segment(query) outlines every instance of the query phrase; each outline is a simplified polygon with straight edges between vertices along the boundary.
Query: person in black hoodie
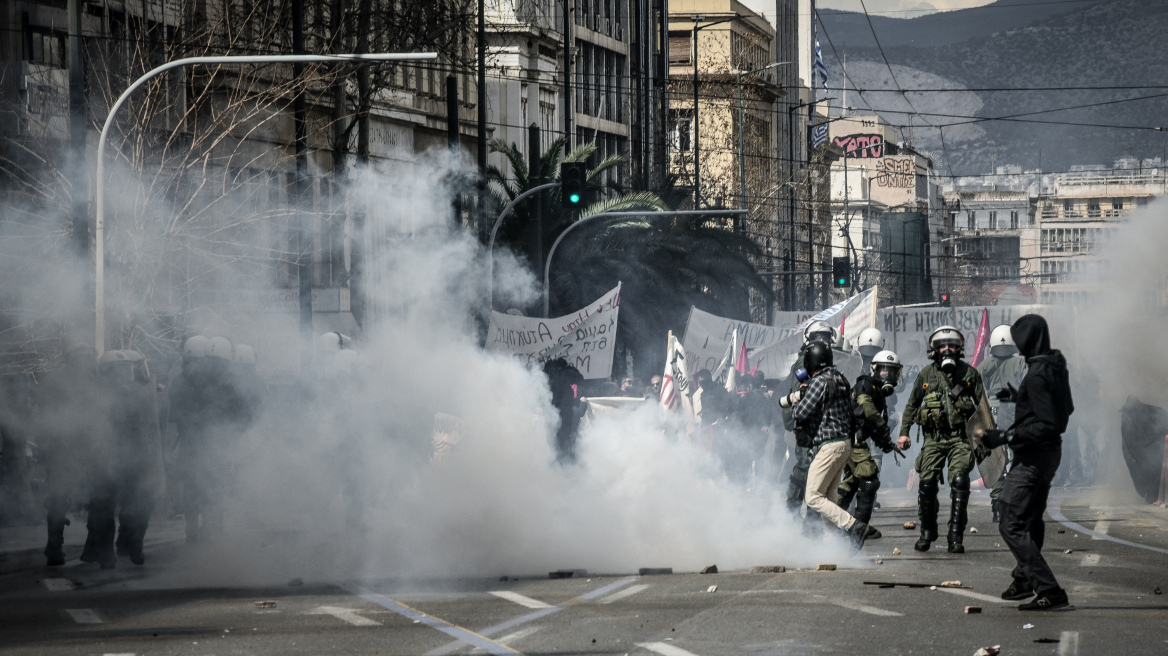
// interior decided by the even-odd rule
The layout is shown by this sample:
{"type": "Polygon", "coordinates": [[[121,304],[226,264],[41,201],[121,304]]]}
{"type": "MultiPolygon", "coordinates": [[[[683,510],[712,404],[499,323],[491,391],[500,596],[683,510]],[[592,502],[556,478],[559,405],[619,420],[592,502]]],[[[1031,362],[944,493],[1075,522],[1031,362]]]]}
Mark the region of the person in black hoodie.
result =
{"type": "Polygon", "coordinates": [[[1007,389],[998,395],[1010,397],[1001,400],[1015,402],[1016,413],[1014,423],[1005,431],[985,431],[981,441],[989,448],[1008,443],[1014,454],[1013,464],[1007,475],[1001,500],[1002,508],[999,531],[1018,563],[1013,572],[1013,582],[1001,596],[1007,600],[1021,600],[1036,596],[1032,601],[1020,605],[1019,610],[1050,610],[1068,606],[1068,598],[1041,553],[1044,539],[1044,513],[1051,484],[1061,460],[1061,439],[1074,409],[1065,357],[1058,351],[1050,348],[1049,330],[1045,319],[1037,315],[1023,315],[1011,326],[1011,334],[1021,354],[1026,358],[1028,370],[1018,390],[1007,389]]]}

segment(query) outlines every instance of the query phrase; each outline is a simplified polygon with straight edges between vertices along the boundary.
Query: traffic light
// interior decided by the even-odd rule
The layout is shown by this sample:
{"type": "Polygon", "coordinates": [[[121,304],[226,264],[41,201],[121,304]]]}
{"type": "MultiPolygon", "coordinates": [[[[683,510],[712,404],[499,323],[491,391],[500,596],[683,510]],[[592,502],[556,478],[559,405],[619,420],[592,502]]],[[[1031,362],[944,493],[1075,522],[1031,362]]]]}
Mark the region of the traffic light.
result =
{"type": "Polygon", "coordinates": [[[851,286],[851,273],[850,258],[846,257],[833,257],[832,263],[833,265],[833,286],[836,288],[846,288],[851,286]]]}
{"type": "Polygon", "coordinates": [[[587,174],[584,162],[567,162],[560,165],[560,174],[562,205],[565,209],[578,209],[585,203],[587,194],[587,174]]]}
{"type": "Polygon", "coordinates": [[[951,307],[951,299],[949,293],[943,293],[940,297],[940,307],[951,307]]]}

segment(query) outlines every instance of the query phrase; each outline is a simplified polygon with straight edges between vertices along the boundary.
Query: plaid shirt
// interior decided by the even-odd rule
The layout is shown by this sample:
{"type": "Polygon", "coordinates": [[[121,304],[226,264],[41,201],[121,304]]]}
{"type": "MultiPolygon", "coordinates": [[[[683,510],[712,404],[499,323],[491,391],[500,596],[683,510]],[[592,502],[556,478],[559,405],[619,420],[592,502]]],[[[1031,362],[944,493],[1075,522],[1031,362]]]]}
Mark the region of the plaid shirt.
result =
{"type": "Polygon", "coordinates": [[[832,441],[850,440],[852,434],[853,404],[848,381],[835,367],[825,367],[812,378],[800,401],[793,408],[793,417],[798,425],[802,426],[811,437],[815,448],[832,441]],[[829,391],[834,384],[834,392],[829,391]]]}

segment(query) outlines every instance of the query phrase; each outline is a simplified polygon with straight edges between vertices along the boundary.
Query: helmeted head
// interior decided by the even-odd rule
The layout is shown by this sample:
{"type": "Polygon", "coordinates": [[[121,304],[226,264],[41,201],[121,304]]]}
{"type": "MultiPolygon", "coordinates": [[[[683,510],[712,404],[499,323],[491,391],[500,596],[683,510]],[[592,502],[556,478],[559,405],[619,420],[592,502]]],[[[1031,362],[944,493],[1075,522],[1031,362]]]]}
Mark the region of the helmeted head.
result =
{"type": "Polygon", "coordinates": [[[990,351],[991,355],[997,358],[1008,358],[1018,353],[1018,349],[1010,333],[1011,326],[1007,324],[996,326],[992,331],[990,337],[990,351]]]}
{"type": "Polygon", "coordinates": [[[98,373],[102,378],[116,384],[128,383],[140,379],[141,375],[140,370],[145,370],[145,359],[142,354],[134,350],[111,350],[102,354],[97,363],[98,373]]]}
{"type": "Polygon", "coordinates": [[[829,345],[819,341],[813,341],[807,347],[804,353],[804,367],[809,373],[813,374],[823,368],[829,366],[833,365],[833,352],[829,345]]]}
{"type": "Polygon", "coordinates": [[[937,362],[942,370],[948,372],[954,371],[957,367],[957,363],[964,355],[964,338],[961,332],[955,327],[946,325],[936,329],[929,337],[929,358],[937,362]]]}
{"type": "Polygon", "coordinates": [[[199,360],[205,358],[210,348],[210,341],[207,337],[200,335],[196,335],[189,338],[184,342],[182,355],[184,363],[199,360]]]}
{"type": "Polygon", "coordinates": [[[209,370],[215,373],[222,373],[229,370],[233,357],[234,347],[231,341],[227,337],[218,336],[210,339],[206,357],[205,359],[209,370]]]}
{"type": "Polygon", "coordinates": [[[867,358],[873,357],[884,349],[885,340],[881,331],[874,327],[870,327],[861,332],[858,339],[857,347],[862,357],[867,358]]]}
{"type": "Polygon", "coordinates": [[[232,355],[232,365],[242,369],[250,369],[254,370],[257,364],[257,358],[254,349],[248,345],[244,344],[235,344],[232,355]]]}
{"type": "Polygon", "coordinates": [[[821,342],[831,347],[835,342],[838,336],[838,331],[829,324],[823,321],[813,321],[804,329],[804,342],[807,346],[813,342],[821,342]]]}
{"type": "Polygon", "coordinates": [[[890,396],[894,391],[899,381],[899,377],[902,370],[902,365],[897,355],[892,350],[882,350],[873,357],[871,365],[871,376],[881,384],[881,391],[886,396],[890,396]]]}

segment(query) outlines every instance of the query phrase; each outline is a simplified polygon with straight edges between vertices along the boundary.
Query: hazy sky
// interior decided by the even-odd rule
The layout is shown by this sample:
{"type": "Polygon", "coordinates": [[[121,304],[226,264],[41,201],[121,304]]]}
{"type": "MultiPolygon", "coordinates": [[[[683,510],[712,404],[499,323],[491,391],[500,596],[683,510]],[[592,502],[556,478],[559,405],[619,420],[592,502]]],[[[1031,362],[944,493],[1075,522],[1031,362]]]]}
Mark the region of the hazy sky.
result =
{"type": "MultiPolygon", "coordinates": [[[[991,4],[993,0],[865,0],[867,8],[870,13],[896,17],[910,18],[940,11],[968,8],[991,4]]],[[[817,7],[862,12],[862,8],[860,0],[819,0],[817,7]]]]}

